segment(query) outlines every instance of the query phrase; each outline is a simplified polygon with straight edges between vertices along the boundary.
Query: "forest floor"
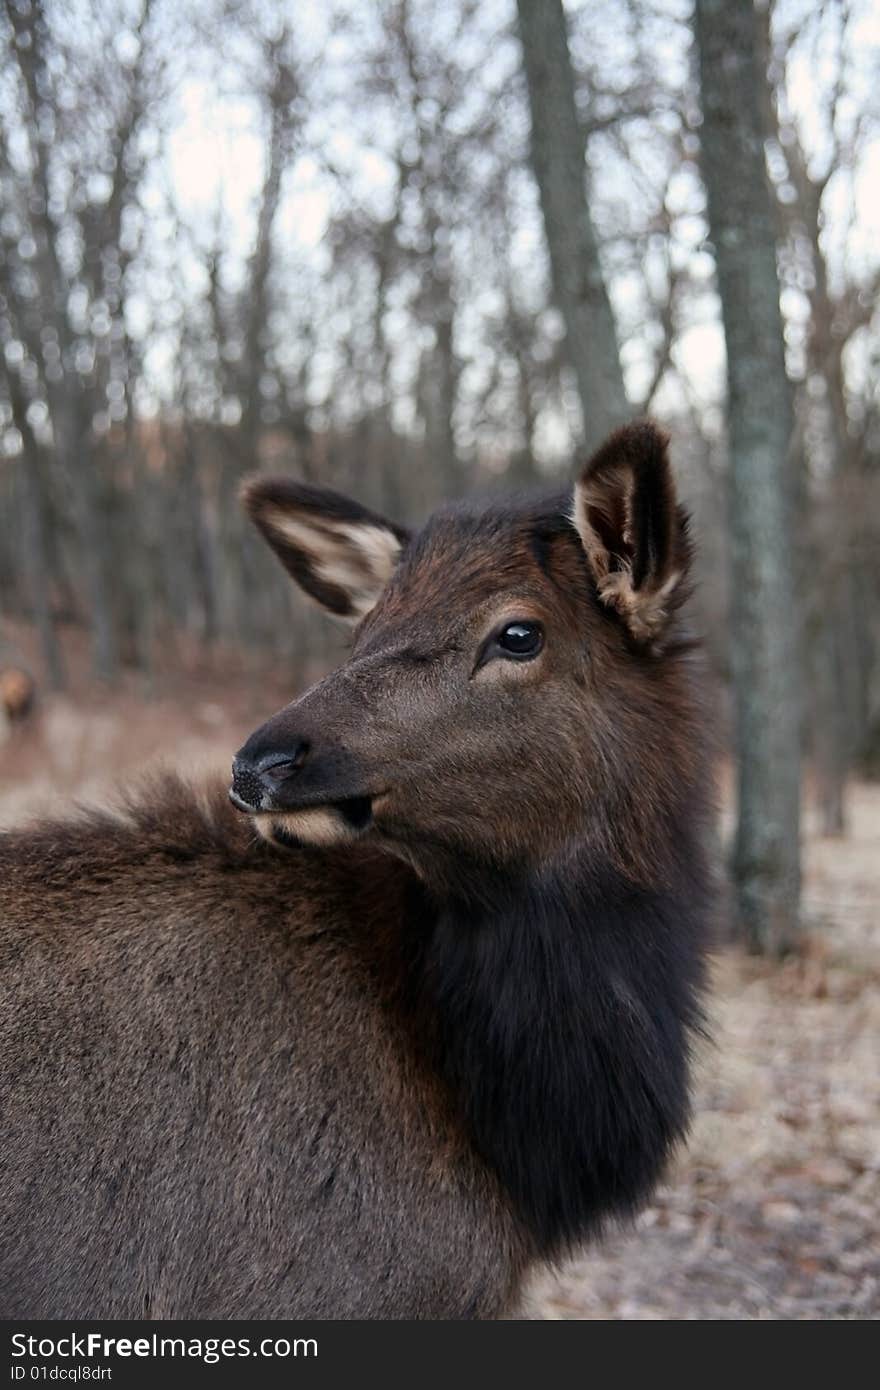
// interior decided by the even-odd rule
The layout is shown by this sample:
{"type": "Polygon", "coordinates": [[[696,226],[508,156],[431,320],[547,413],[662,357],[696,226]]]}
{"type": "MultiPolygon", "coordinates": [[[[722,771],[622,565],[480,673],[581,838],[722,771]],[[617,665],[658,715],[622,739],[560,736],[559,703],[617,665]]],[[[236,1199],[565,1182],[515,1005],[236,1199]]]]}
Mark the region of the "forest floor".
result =
{"type": "MultiPolygon", "coordinates": [[[[725,949],[715,958],[709,1011],[711,1039],[701,1050],[693,1132],[664,1185],[630,1230],[613,1232],[577,1260],[535,1282],[530,1315],[541,1319],[775,1319],[878,1318],[880,1310],[880,785],[856,784],[851,792],[849,833],[842,839],[819,839],[808,817],[805,847],[805,952],[780,966],[725,949]]],[[[194,669],[147,704],[135,684],[112,695],[75,681],[69,697],[46,697],[0,748],[0,826],[15,825],[34,814],[58,810],[70,796],[93,800],[146,762],[223,767],[248,732],[291,694],[238,671],[219,681],[216,672],[194,669]]]]}

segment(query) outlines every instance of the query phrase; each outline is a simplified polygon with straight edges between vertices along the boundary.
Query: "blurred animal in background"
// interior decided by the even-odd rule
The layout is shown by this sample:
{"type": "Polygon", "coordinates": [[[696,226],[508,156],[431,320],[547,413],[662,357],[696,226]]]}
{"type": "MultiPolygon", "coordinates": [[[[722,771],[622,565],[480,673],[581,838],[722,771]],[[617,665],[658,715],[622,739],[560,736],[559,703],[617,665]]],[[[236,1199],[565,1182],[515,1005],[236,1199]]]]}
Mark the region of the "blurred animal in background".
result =
{"type": "Polygon", "coordinates": [[[23,720],[31,713],[34,705],[36,686],[33,677],[20,665],[0,665],[0,744],[11,736],[14,725],[23,720]]]}

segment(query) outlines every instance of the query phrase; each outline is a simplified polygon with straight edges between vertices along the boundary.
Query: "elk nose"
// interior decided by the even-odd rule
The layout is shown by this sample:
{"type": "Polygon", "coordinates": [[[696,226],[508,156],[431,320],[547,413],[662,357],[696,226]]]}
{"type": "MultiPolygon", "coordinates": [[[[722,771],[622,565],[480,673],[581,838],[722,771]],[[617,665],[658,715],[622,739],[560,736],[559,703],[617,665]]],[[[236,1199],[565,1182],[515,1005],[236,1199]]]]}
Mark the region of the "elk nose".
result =
{"type": "Polygon", "coordinates": [[[308,756],[309,744],[302,739],[290,749],[280,752],[267,753],[256,759],[240,754],[235,757],[232,766],[232,782],[229,795],[234,805],[243,811],[271,810],[275,792],[279,786],[300,769],[308,756]]]}

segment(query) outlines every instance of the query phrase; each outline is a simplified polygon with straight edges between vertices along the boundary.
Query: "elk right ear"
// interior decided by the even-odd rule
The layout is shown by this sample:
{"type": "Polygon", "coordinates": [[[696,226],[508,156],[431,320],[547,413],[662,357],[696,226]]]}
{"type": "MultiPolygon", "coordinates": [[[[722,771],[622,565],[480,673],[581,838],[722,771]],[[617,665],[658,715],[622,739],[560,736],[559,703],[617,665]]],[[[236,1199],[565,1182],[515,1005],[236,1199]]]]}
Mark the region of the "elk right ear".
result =
{"type": "Polygon", "coordinates": [[[283,478],[255,477],[245,482],[240,496],[245,510],[303,591],[336,617],[351,623],[357,623],[372,609],[391,577],[409,533],[339,494],[283,478]]]}
{"type": "Polygon", "coordinates": [[[614,432],[587,463],[575,488],[573,520],[582,541],[601,601],[619,614],[634,640],[659,646],[680,594],[676,592],[687,570],[690,557],[686,514],[678,504],[668,456],[668,438],[654,423],[637,422],[614,432]]]}

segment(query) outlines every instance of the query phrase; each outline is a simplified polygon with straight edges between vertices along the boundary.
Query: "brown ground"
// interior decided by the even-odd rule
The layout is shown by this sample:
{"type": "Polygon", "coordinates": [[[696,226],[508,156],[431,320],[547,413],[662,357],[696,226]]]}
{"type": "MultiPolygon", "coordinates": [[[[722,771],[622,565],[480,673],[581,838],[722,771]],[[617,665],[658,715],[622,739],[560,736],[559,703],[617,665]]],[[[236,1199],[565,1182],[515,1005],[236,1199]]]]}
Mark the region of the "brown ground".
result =
{"type": "MultiPolygon", "coordinates": [[[[692,1141],[665,1185],[631,1232],[616,1234],[556,1275],[536,1281],[532,1316],[549,1319],[870,1318],[880,1315],[880,878],[880,785],[853,788],[851,830],[843,841],[807,837],[805,903],[808,948],[803,959],[774,967],[729,951],[717,958],[710,1014],[714,1042],[703,1051],[692,1141]]],[[[230,751],[290,693],[237,673],[218,676],[194,671],[162,697],[145,705],[135,687],[114,696],[98,695],[81,683],[69,698],[42,699],[34,715],[0,746],[0,825],[14,824],[33,813],[56,808],[69,796],[99,797],[108,785],[157,755],[172,763],[228,765],[230,751]]]]}

